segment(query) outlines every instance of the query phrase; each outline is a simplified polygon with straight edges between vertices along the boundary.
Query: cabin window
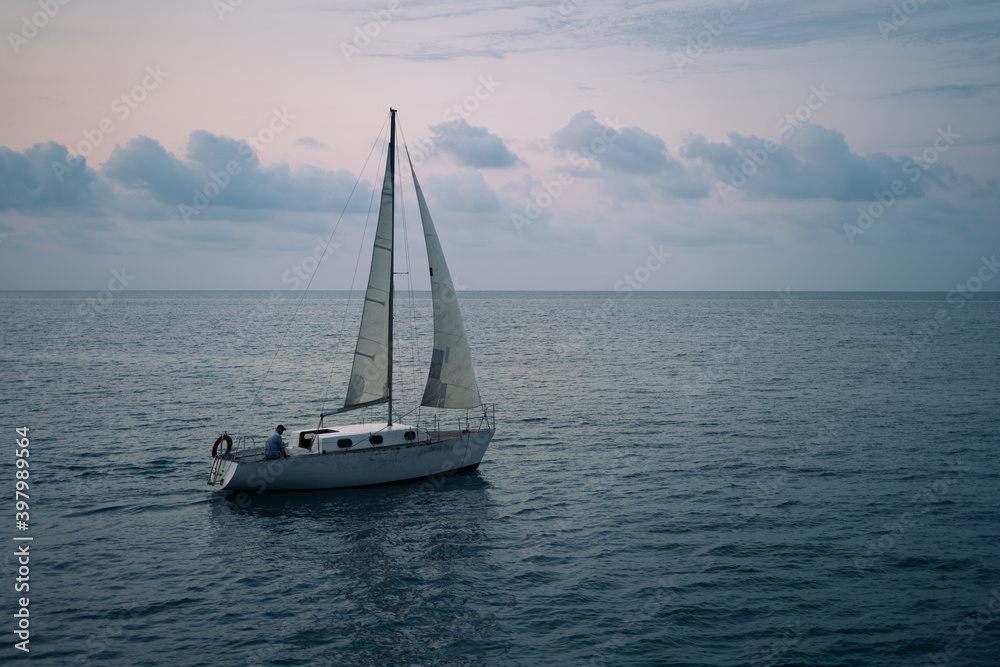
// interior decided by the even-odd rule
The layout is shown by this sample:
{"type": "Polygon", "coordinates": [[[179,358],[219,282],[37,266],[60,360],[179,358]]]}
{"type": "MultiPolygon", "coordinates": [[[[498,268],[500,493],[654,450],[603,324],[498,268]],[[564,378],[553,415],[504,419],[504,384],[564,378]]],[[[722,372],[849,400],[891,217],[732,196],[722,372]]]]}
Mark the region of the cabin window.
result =
{"type": "Polygon", "coordinates": [[[374,445],[378,445],[383,443],[383,436],[379,435],[372,435],[370,438],[370,442],[374,445]]]}
{"type": "Polygon", "coordinates": [[[406,431],[404,434],[404,439],[408,441],[411,441],[416,439],[416,433],[413,431],[406,431]]]}
{"type": "Polygon", "coordinates": [[[347,438],[337,440],[337,446],[340,448],[349,448],[353,445],[352,439],[347,438]]]}

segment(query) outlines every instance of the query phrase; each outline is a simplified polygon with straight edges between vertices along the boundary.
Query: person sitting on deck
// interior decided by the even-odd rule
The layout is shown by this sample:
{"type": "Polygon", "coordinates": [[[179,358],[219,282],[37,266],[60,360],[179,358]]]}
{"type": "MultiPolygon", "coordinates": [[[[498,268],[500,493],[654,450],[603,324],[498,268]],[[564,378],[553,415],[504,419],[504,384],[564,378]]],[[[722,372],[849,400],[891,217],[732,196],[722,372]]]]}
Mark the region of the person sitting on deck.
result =
{"type": "Polygon", "coordinates": [[[274,459],[283,458],[287,456],[284,443],[281,436],[285,429],[283,425],[278,425],[275,430],[268,438],[265,443],[264,450],[264,455],[265,459],[274,459]]]}

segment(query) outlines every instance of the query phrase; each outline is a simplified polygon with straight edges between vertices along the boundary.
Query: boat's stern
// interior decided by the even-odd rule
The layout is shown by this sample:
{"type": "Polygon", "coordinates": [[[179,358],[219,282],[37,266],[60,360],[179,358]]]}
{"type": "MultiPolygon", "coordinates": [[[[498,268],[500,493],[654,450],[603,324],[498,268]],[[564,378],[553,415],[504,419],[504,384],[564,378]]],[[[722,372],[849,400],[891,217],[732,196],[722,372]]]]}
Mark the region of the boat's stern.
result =
{"type": "Polygon", "coordinates": [[[231,480],[237,466],[235,459],[230,455],[221,455],[214,458],[209,480],[208,484],[218,489],[224,489],[228,481],[231,480]]]}
{"type": "Polygon", "coordinates": [[[263,448],[258,446],[253,448],[236,450],[231,453],[221,454],[214,458],[208,483],[215,488],[221,490],[234,488],[233,483],[234,479],[238,480],[246,476],[245,471],[247,464],[263,460],[263,448]]]}

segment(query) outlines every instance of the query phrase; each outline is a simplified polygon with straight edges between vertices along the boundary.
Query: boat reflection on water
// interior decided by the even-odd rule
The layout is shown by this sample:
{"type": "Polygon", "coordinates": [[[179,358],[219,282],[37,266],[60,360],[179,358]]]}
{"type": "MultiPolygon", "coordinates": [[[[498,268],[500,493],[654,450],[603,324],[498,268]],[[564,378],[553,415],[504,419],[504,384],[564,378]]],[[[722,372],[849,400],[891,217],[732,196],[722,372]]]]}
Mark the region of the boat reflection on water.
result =
{"type": "Polygon", "coordinates": [[[253,495],[251,503],[240,506],[233,495],[214,495],[209,500],[210,549],[221,563],[232,563],[227,575],[243,579],[242,590],[256,591],[255,599],[241,600],[240,613],[272,628],[265,643],[251,647],[239,658],[249,664],[268,664],[293,650],[296,657],[329,662],[335,649],[333,664],[371,665],[400,660],[419,663],[443,643],[468,642],[492,646],[485,652],[494,655],[503,649],[489,639],[497,620],[492,610],[499,598],[482,584],[481,577],[493,567],[486,527],[498,520],[489,482],[477,473],[411,483],[345,490],[253,495]],[[412,641],[400,642],[399,633],[405,633],[412,641]]]}

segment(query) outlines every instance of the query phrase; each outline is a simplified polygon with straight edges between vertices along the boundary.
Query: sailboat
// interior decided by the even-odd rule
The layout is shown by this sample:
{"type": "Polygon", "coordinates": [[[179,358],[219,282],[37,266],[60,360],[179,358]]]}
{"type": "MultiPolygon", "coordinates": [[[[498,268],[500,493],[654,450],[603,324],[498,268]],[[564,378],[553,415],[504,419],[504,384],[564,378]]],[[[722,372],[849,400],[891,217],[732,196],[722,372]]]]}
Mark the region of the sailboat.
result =
{"type": "Polygon", "coordinates": [[[481,400],[461,314],[444,254],[411,161],[407,153],[423,229],[429,267],[433,308],[433,349],[421,406],[466,411],[453,420],[436,418],[428,425],[399,423],[394,420],[393,391],[394,212],[396,163],[396,109],[390,109],[390,137],[368,283],[344,406],[331,413],[320,413],[318,427],[286,432],[286,458],[264,459],[264,448],[247,436],[237,437],[234,449],[231,437],[225,436],[228,451],[214,454],[209,483],[218,490],[268,491],[347,488],[405,481],[464,472],[478,467],[495,432],[495,408],[481,400]],[[386,403],[388,418],[373,422],[324,426],[327,417],[386,403]]]}

